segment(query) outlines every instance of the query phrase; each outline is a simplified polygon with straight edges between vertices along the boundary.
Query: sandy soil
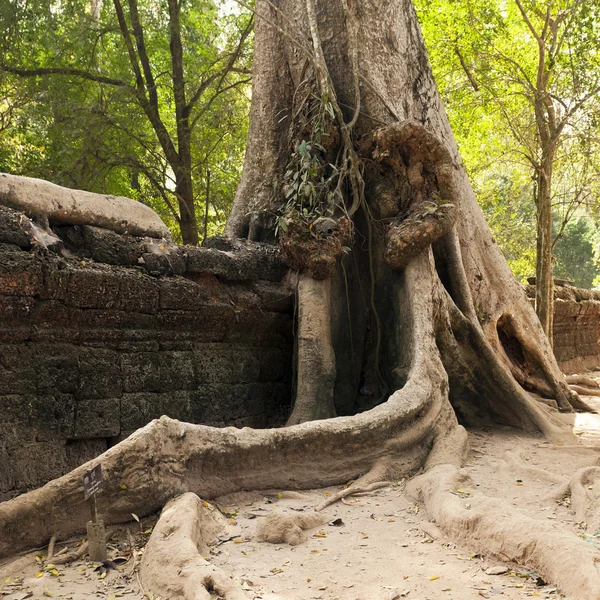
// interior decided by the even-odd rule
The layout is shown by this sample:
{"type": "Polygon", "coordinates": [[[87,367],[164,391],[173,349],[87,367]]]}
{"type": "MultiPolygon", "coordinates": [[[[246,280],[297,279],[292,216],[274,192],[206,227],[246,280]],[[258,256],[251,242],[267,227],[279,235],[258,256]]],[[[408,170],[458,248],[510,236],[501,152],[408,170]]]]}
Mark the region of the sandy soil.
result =
{"type": "MultiPolygon", "coordinates": [[[[522,565],[506,563],[455,545],[427,520],[427,514],[404,492],[404,482],[360,497],[352,497],[325,510],[327,524],[309,532],[309,542],[297,547],[258,543],[254,538],[257,522],[273,510],[292,511],[310,510],[337,488],[299,493],[246,493],[222,499],[216,504],[229,518],[229,528],[220,536],[207,558],[239,580],[251,599],[394,600],[406,597],[410,600],[464,600],[501,597],[511,600],[533,597],[553,599],[565,597],[555,588],[522,565]],[[495,567],[505,567],[506,573],[496,575],[485,573],[495,567]]],[[[556,527],[571,531],[600,549],[600,531],[587,533],[571,512],[568,498],[556,500],[548,496],[578,468],[600,460],[600,415],[580,414],[568,416],[580,442],[576,445],[551,444],[538,436],[527,436],[512,429],[470,430],[471,452],[464,467],[477,484],[477,493],[508,499],[518,509],[539,520],[552,519],[556,527]]],[[[86,560],[53,568],[44,561],[46,548],[0,564],[0,600],[42,599],[51,597],[75,600],[93,599],[140,598],[158,599],[141,589],[136,570],[153,523],[148,520],[113,530],[108,555],[123,562],[107,570],[86,560]]],[[[76,547],[78,540],[57,546],[55,552],[76,547]]],[[[458,489],[456,493],[468,504],[470,495],[458,489]]],[[[600,410],[600,398],[585,398],[592,404],[600,410]]]]}

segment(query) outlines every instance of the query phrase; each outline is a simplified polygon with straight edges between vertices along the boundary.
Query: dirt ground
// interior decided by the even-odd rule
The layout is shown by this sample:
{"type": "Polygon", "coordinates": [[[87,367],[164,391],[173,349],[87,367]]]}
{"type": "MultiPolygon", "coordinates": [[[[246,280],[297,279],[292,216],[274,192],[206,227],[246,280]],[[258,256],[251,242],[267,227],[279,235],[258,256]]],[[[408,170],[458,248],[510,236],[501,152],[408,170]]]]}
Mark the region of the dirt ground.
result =
{"type": "MultiPolygon", "coordinates": [[[[226,514],[230,524],[212,547],[208,559],[240,581],[249,599],[328,600],[438,600],[464,600],[501,597],[511,600],[533,597],[553,599],[566,597],[523,565],[509,564],[454,544],[427,520],[427,514],[404,492],[404,480],[392,486],[360,497],[351,497],[324,510],[327,524],[308,532],[309,542],[296,547],[259,543],[254,539],[257,523],[273,510],[294,511],[310,510],[338,488],[297,493],[246,493],[219,500],[214,506],[226,514]]],[[[600,415],[590,414],[567,415],[578,437],[578,445],[551,444],[539,436],[525,435],[512,429],[470,430],[470,451],[465,469],[477,484],[477,493],[504,498],[518,509],[539,520],[552,520],[557,528],[573,532],[600,549],[600,531],[586,532],[570,510],[568,498],[552,499],[548,496],[578,468],[596,463],[600,456],[600,415]]],[[[45,560],[46,547],[0,564],[0,600],[59,598],[67,600],[157,598],[142,589],[137,572],[144,545],[152,531],[153,519],[111,530],[108,556],[115,562],[107,568],[82,559],[64,567],[45,560]]],[[[74,549],[81,540],[72,540],[66,544],[56,544],[55,554],[74,549]]],[[[468,505],[470,495],[462,490],[455,491],[468,505]]],[[[600,410],[600,398],[585,398],[589,402],[600,410]]]]}

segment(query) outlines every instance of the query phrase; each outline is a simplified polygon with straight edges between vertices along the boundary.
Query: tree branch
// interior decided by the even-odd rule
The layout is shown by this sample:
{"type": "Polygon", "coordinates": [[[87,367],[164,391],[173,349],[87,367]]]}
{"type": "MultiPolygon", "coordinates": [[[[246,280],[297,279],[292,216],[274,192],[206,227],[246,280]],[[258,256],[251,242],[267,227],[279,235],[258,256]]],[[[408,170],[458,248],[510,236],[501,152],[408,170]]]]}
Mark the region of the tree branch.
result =
{"type": "Polygon", "coordinates": [[[538,43],[538,45],[543,45],[543,41],[535,28],[529,18],[520,0],[514,0],[528,28],[538,43]]]}
{"type": "Polygon", "coordinates": [[[199,85],[197,89],[189,101],[185,109],[186,114],[189,115],[199,99],[206,90],[216,79],[220,77],[219,87],[228,73],[233,70],[235,63],[238,59],[242,51],[245,42],[252,29],[254,21],[254,17],[251,17],[246,27],[242,33],[240,40],[235,50],[231,53],[228,61],[224,68],[219,72],[210,77],[199,85]]]}
{"type": "Polygon", "coordinates": [[[463,56],[458,47],[459,46],[455,46],[454,51],[458,58],[462,68],[473,88],[475,92],[479,92],[479,87],[475,79],[469,70],[467,66],[463,56]]]}
{"type": "Polygon", "coordinates": [[[120,0],[113,0],[114,5],[122,36],[126,46],[129,58],[135,77],[137,90],[142,94],[144,89],[144,82],[133,45],[131,39],[125,16],[120,0]]]}
{"type": "Polygon", "coordinates": [[[114,86],[134,89],[130,84],[122,80],[88,72],[80,69],[70,68],[56,67],[29,69],[23,69],[2,64],[0,64],[0,70],[10,73],[18,75],[22,77],[28,77],[54,75],[72,76],[81,78],[87,80],[114,86]]]}
{"type": "Polygon", "coordinates": [[[146,88],[148,91],[150,104],[155,107],[158,107],[158,99],[155,80],[152,71],[145,44],[144,36],[139,17],[137,4],[137,0],[128,0],[132,25],[139,57],[146,81],[146,88]]]}

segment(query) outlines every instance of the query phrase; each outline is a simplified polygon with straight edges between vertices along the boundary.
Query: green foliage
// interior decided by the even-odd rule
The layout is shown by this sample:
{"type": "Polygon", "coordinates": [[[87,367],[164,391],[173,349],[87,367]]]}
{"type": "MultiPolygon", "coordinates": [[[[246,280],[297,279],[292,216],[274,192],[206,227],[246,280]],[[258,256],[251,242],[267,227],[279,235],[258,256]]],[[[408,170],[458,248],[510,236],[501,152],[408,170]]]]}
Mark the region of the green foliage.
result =
{"type": "MultiPolygon", "coordinates": [[[[496,238],[518,279],[534,274],[536,233],[535,181],[544,153],[534,106],[537,96],[545,98],[557,121],[566,118],[564,127],[558,132],[553,179],[553,212],[560,223],[556,232],[571,219],[593,218],[598,211],[600,195],[598,188],[599,174],[600,76],[600,1],[560,0],[549,4],[546,0],[520,0],[530,24],[526,22],[516,0],[417,0],[416,4],[437,83],[478,198],[496,238]],[[532,29],[545,37],[543,58],[532,29]],[[552,28],[558,33],[552,43],[552,28]]],[[[581,246],[587,265],[593,264],[593,248],[581,246]]]]}
{"type": "Polygon", "coordinates": [[[301,106],[296,110],[297,118],[293,128],[299,138],[293,149],[283,177],[282,188],[284,200],[280,213],[277,217],[276,235],[280,229],[285,233],[291,220],[298,220],[304,223],[309,231],[317,237],[337,227],[337,222],[334,216],[336,210],[345,212],[344,197],[342,192],[343,176],[339,166],[329,161],[328,155],[332,153],[332,146],[336,146],[333,137],[337,138],[334,109],[326,95],[319,97],[313,93],[307,80],[309,92],[305,98],[301,100],[301,106]]]}
{"type": "MultiPolygon", "coordinates": [[[[13,1],[0,3],[0,64],[27,71],[52,69],[107,78],[110,82],[94,81],[84,75],[47,73],[23,77],[0,69],[0,171],[44,178],[62,185],[135,198],[154,207],[181,240],[177,222],[180,216],[172,157],[167,156],[136,90],[136,79],[119,24],[113,2],[92,0],[13,1]]],[[[218,233],[231,206],[240,175],[248,123],[251,43],[245,42],[233,67],[221,76],[228,59],[235,51],[251,17],[218,0],[187,0],[181,3],[180,23],[185,92],[188,101],[202,85],[206,83],[189,115],[191,164],[195,210],[199,223],[204,222],[206,178],[211,171],[211,188],[207,234],[218,233]]],[[[178,129],[167,0],[138,0],[137,5],[147,54],[155,82],[159,118],[178,151],[182,152],[178,129]]],[[[126,22],[132,27],[132,16],[124,2],[126,22]]]]}
{"type": "MultiPolygon", "coordinates": [[[[594,284],[596,278],[600,277],[600,267],[594,258],[594,246],[597,247],[600,231],[590,223],[589,219],[582,217],[569,221],[555,247],[555,257],[554,270],[555,276],[572,281],[577,287],[591,288],[594,284]]],[[[555,222],[555,229],[559,228],[559,224],[555,222]]]]}

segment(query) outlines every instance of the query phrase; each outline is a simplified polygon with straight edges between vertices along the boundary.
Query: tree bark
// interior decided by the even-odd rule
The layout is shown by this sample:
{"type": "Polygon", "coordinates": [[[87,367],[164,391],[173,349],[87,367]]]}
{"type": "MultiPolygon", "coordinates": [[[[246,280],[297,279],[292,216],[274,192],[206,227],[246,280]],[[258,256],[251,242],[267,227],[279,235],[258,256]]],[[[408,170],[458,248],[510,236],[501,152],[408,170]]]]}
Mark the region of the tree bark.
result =
{"type": "Polygon", "coordinates": [[[545,157],[538,172],[537,183],[537,230],[536,253],[536,287],[535,304],[536,312],[549,343],[552,347],[553,338],[554,290],[553,267],[552,196],[551,198],[553,164],[554,158],[553,153],[545,151],[545,157]]]}
{"type": "MultiPolygon", "coordinates": [[[[368,253],[355,244],[356,279],[367,285],[374,279],[372,296],[350,306],[351,322],[369,330],[352,332],[367,348],[353,388],[337,376],[336,389],[372,387],[376,370],[383,372],[380,389],[393,390],[406,381],[406,369],[397,365],[399,323],[407,319],[386,295],[386,283],[391,269],[401,271],[419,252],[433,253],[436,269],[433,276],[451,310],[437,318],[441,355],[451,382],[450,398],[465,422],[500,419],[514,424],[525,417],[516,417],[529,402],[522,389],[556,397],[560,409],[569,411],[573,397],[560,373],[544,330],[493,239],[470,186],[434,82],[412,4],[406,0],[382,3],[377,0],[349,3],[316,3],[318,30],[326,65],[346,122],[352,119],[357,103],[351,56],[353,43],[357,51],[360,77],[360,112],[353,130],[354,143],[365,162],[364,172],[366,208],[359,212],[353,222],[360,239],[368,239],[368,253]],[[506,342],[502,328],[508,314],[521,333],[506,342]],[[489,353],[474,352],[473,335],[489,353]],[[372,364],[375,351],[382,353],[379,364],[372,364]],[[375,325],[380,313],[384,322],[383,331],[375,325]],[[499,374],[507,387],[496,385],[499,374]],[[366,322],[358,312],[370,314],[366,322]],[[360,27],[349,26],[355,20],[360,27]]],[[[272,3],[258,1],[252,113],[245,167],[227,231],[229,235],[273,239],[267,220],[256,215],[273,214],[282,203],[281,182],[294,145],[294,101],[307,77],[318,78],[308,54],[312,53],[311,34],[305,4],[282,0],[276,9],[272,3]]],[[[551,246],[551,215],[546,215],[538,243],[551,246]]],[[[342,356],[351,361],[346,348],[335,348],[339,374],[347,378],[348,371],[340,363],[342,356]]],[[[544,201],[548,206],[551,165],[545,164],[544,201]]],[[[544,271],[545,286],[538,286],[548,296],[548,274],[552,283],[551,268],[544,271]]],[[[355,399],[336,395],[336,403],[352,404],[355,399]]],[[[340,319],[330,333],[334,340],[339,338],[340,319]]],[[[551,319],[551,308],[544,313],[546,327],[551,319]]],[[[332,277],[341,278],[339,267],[332,277]]]]}
{"type": "Polygon", "coordinates": [[[179,221],[183,244],[198,245],[199,241],[199,236],[197,218],[195,211],[195,206],[193,184],[191,174],[191,161],[188,168],[184,167],[175,169],[176,187],[176,191],[179,207],[180,219],[179,221]]]}

